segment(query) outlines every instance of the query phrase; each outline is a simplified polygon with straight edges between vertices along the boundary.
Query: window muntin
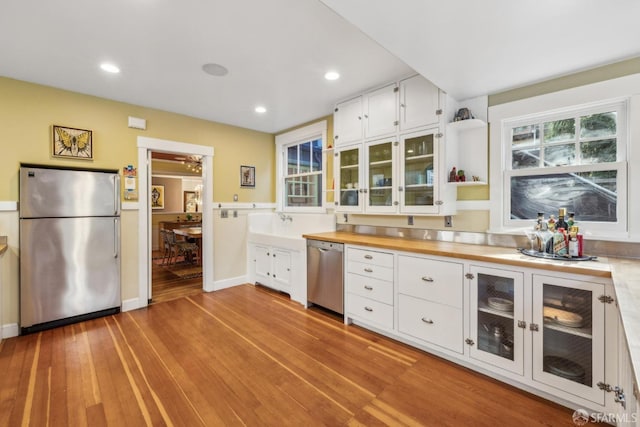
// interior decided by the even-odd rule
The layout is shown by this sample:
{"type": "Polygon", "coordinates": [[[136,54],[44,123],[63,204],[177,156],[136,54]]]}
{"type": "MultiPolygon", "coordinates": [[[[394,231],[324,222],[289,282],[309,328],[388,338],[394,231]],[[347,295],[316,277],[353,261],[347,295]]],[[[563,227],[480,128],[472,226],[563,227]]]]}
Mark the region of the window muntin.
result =
{"type": "Polygon", "coordinates": [[[623,120],[626,103],[616,103],[587,109],[579,109],[572,113],[552,114],[526,119],[520,119],[504,123],[511,160],[507,163],[505,187],[508,224],[515,225],[534,220],[539,212],[544,212],[547,217],[551,214],[557,215],[558,209],[563,207],[574,213],[580,222],[617,224],[621,219],[621,206],[626,204],[626,200],[619,200],[619,190],[624,197],[626,174],[625,151],[626,143],[623,120]]]}

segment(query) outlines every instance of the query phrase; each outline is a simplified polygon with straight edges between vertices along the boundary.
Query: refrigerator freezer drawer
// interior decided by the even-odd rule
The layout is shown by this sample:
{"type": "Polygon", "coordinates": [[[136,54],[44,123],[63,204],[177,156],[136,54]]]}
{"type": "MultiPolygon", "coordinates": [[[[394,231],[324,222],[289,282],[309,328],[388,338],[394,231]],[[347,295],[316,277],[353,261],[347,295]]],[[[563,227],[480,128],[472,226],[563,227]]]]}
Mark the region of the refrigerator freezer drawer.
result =
{"type": "Polygon", "coordinates": [[[23,328],[52,321],[100,311],[121,306],[120,287],[120,229],[118,217],[101,217],[97,218],[60,218],[20,219],[20,275],[20,326],[23,328]]]}
{"type": "Polygon", "coordinates": [[[20,171],[20,218],[103,216],[118,216],[120,212],[120,183],[118,173],[101,172],[82,170],[66,170],[21,166],[20,171]]]}

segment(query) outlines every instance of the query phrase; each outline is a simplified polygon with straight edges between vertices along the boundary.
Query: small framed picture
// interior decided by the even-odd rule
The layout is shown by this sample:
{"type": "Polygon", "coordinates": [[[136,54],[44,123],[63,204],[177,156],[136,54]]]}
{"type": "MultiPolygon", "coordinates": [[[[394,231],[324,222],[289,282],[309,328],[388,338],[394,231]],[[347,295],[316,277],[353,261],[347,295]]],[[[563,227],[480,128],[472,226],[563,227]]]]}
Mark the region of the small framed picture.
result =
{"type": "Polygon", "coordinates": [[[241,187],[246,187],[255,188],[255,166],[240,166],[240,179],[241,187]]]}
{"type": "Polygon", "coordinates": [[[93,150],[92,131],[90,130],[72,128],[53,125],[52,153],[53,157],[93,160],[93,150]]]}
{"type": "Polygon", "coordinates": [[[164,209],[165,203],[164,185],[152,185],[151,187],[150,200],[152,209],[164,209]]]}
{"type": "Polygon", "coordinates": [[[194,191],[184,191],[183,194],[184,201],[183,202],[184,208],[184,212],[187,213],[193,213],[197,212],[197,201],[196,192],[194,191]]]}

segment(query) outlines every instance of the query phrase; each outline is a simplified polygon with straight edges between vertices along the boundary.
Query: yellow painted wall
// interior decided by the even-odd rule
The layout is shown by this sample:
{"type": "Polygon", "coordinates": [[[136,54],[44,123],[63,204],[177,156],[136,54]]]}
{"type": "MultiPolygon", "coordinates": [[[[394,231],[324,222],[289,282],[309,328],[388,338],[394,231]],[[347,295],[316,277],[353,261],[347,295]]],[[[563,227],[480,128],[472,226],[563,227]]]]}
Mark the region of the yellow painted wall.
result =
{"type": "MultiPolygon", "coordinates": [[[[215,202],[233,202],[233,194],[239,194],[239,202],[271,203],[275,198],[275,144],[273,135],[148,108],[122,103],[48,87],[0,77],[0,149],[0,201],[18,201],[18,171],[20,162],[65,166],[120,169],[130,164],[137,167],[137,137],[142,136],[214,147],[213,172],[213,193],[215,202]],[[52,128],[53,124],[93,130],[94,161],[52,158],[52,128]],[[256,166],[256,187],[249,190],[240,188],[240,165],[256,166]],[[147,119],[147,131],[127,128],[128,115],[147,119]]],[[[18,244],[18,213],[0,211],[0,235],[9,236],[8,249],[2,260],[3,289],[1,325],[18,323],[18,244]]],[[[123,211],[122,216],[122,300],[136,298],[138,285],[137,238],[138,211],[123,211]]],[[[244,270],[244,260],[235,259],[236,254],[217,249],[215,264],[226,266],[215,271],[215,280],[239,276],[244,270]]],[[[218,237],[227,241],[233,236],[226,236],[224,227],[218,237]]]]}
{"type": "Polygon", "coordinates": [[[240,202],[271,202],[275,199],[274,136],[269,134],[152,109],[0,77],[0,120],[2,155],[0,159],[0,200],[18,200],[18,168],[20,162],[39,163],[67,166],[121,169],[125,166],[131,164],[137,167],[137,136],[143,136],[215,147],[213,183],[214,201],[233,201],[233,193],[239,193],[240,202]],[[53,124],[93,130],[94,152],[94,161],[84,161],[52,158],[51,153],[52,128],[53,124]],[[241,190],[239,184],[240,165],[256,165],[256,189],[241,190]],[[147,131],[132,129],[127,127],[128,115],[147,119],[147,131]]]}

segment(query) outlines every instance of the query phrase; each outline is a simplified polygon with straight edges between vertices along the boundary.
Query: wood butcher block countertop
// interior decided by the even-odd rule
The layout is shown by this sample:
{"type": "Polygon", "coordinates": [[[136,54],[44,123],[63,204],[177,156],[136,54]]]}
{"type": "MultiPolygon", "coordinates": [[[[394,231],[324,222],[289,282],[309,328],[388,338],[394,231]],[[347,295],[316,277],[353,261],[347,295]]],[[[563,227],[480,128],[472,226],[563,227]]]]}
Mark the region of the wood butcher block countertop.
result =
{"type": "Polygon", "coordinates": [[[552,271],[588,275],[607,278],[611,278],[611,270],[607,258],[598,258],[593,261],[564,261],[535,258],[521,254],[514,248],[428,240],[405,239],[397,237],[369,235],[338,231],[321,233],[303,234],[304,238],[350,244],[386,249],[411,252],[423,254],[503,264],[531,268],[537,268],[552,271]]]}
{"type": "Polygon", "coordinates": [[[615,289],[615,297],[619,310],[634,370],[636,383],[640,386],[640,309],[640,260],[608,257],[599,257],[593,261],[568,261],[548,260],[530,257],[517,252],[514,248],[436,241],[407,239],[396,237],[367,235],[348,232],[327,232],[302,235],[304,238],[371,247],[376,248],[479,261],[568,273],[580,274],[598,277],[611,278],[615,289]]]}

